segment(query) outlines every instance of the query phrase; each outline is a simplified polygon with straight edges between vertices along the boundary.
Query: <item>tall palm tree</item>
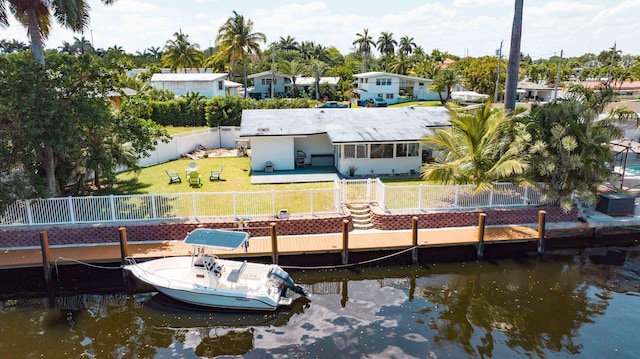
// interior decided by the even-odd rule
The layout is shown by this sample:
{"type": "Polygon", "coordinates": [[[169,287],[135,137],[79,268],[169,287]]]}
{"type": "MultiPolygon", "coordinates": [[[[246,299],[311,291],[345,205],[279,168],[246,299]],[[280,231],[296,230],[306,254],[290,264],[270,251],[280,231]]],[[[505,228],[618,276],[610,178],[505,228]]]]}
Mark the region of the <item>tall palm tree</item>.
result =
{"type": "Polygon", "coordinates": [[[186,74],[186,68],[199,68],[203,60],[203,55],[199,48],[199,44],[191,44],[188,39],[188,35],[184,34],[179,29],[179,32],[174,33],[175,39],[173,40],[167,40],[164,53],[161,59],[163,66],[168,66],[172,72],[176,72],[179,69],[183,69],[186,74]]]}
{"type": "Polygon", "coordinates": [[[281,36],[277,43],[277,47],[281,50],[285,51],[292,50],[298,50],[300,45],[295,39],[295,37],[291,37],[290,35],[286,35],[288,36],[285,38],[281,36]]]}
{"type": "Polygon", "coordinates": [[[320,95],[319,91],[320,87],[319,81],[320,83],[320,78],[324,72],[328,69],[328,65],[320,60],[315,59],[311,62],[310,66],[311,72],[314,75],[315,79],[315,92],[316,100],[320,100],[320,95]]]}
{"type": "Polygon", "coordinates": [[[233,16],[229,17],[225,23],[219,28],[216,43],[219,47],[219,54],[228,60],[232,74],[235,66],[239,61],[242,65],[245,91],[244,96],[246,99],[247,91],[247,67],[246,61],[248,56],[254,54],[261,55],[261,51],[259,43],[266,43],[266,36],[260,32],[253,32],[253,22],[249,19],[245,21],[244,17],[233,10],[233,16]]]}
{"type": "Polygon", "coordinates": [[[376,46],[371,35],[369,35],[367,28],[364,28],[362,33],[356,33],[357,39],[353,41],[352,45],[356,45],[358,53],[364,58],[364,62],[362,68],[362,72],[365,72],[368,68],[368,59],[371,55],[371,48],[376,46]]]}
{"type": "Polygon", "coordinates": [[[491,189],[494,183],[501,180],[524,181],[524,173],[529,165],[521,159],[525,147],[526,137],[510,136],[509,127],[510,117],[503,109],[491,109],[491,102],[487,101],[484,105],[473,114],[465,112],[451,110],[451,128],[434,130],[433,135],[423,138],[423,143],[442,155],[442,158],[433,163],[425,164],[421,169],[421,176],[428,181],[433,181],[443,184],[472,184],[476,186],[472,192],[477,193],[491,189]]]}
{"type": "Polygon", "coordinates": [[[412,67],[408,73],[414,76],[431,79],[435,78],[440,69],[439,63],[431,57],[427,56],[418,56],[412,67]]]}
{"type": "Polygon", "coordinates": [[[411,67],[412,63],[412,59],[404,53],[401,52],[397,55],[391,58],[389,65],[389,71],[393,73],[399,74],[406,75],[411,67]]]}
{"type": "Polygon", "coordinates": [[[440,70],[434,78],[430,86],[431,90],[437,92],[440,98],[441,103],[444,104],[450,100],[452,88],[461,83],[462,83],[463,79],[458,70],[450,68],[447,68],[440,70]],[[446,96],[443,100],[442,92],[446,92],[446,96]]]}
{"type": "Polygon", "coordinates": [[[157,59],[161,58],[161,57],[163,53],[160,47],[152,47],[154,46],[150,47],[146,50],[152,57],[157,59]]]}
{"type": "Polygon", "coordinates": [[[520,56],[520,49],[522,33],[523,4],[523,0],[515,0],[514,16],[513,20],[509,58],[507,73],[507,78],[505,92],[504,108],[508,111],[513,111],[515,108],[515,104],[517,92],[517,85],[519,72],[520,56]]]}
{"type": "Polygon", "coordinates": [[[410,54],[417,45],[414,41],[413,37],[406,36],[402,36],[400,40],[398,47],[398,49],[399,53],[410,54]]]}
{"type": "Polygon", "coordinates": [[[303,41],[300,45],[298,50],[299,50],[301,57],[306,60],[309,60],[313,58],[313,54],[315,49],[315,43],[311,41],[303,41]]]}
{"type": "MultiPolygon", "coordinates": [[[[75,32],[82,32],[87,26],[89,22],[89,13],[90,7],[87,0],[58,0],[54,1],[46,0],[0,0],[0,27],[8,27],[8,14],[7,10],[12,13],[21,24],[26,27],[30,39],[33,56],[36,62],[44,66],[44,41],[48,37],[54,17],[62,27],[65,27],[75,32]]],[[[101,0],[102,4],[109,5],[113,4],[115,0],[101,0]]]]}
{"type": "Polygon", "coordinates": [[[304,73],[306,69],[303,63],[299,62],[295,60],[289,61],[282,61],[279,65],[281,72],[291,77],[293,85],[293,97],[296,98],[297,96],[296,89],[297,91],[296,83],[298,76],[300,76],[304,73]]]}
{"type": "Polygon", "coordinates": [[[395,48],[398,44],[396,40],[393,37],[393,33],[387,32],[382,32],[378,39],[376,43],[377,44],[377,48],[384,57],[385,59],[384,68],[386,72],[387,68],[389,57],[395,53],[395,48]]]}
{"type": "Polygon", "coordinates": [[[79,37],[81,38],[74,37],[74,44],[72,45],[75,50],[75,52],[80,54],[81,55],[85,54],[86,53],[95,53],[95,50],[89,40],[87,39],[83,36],[79,37]]]}

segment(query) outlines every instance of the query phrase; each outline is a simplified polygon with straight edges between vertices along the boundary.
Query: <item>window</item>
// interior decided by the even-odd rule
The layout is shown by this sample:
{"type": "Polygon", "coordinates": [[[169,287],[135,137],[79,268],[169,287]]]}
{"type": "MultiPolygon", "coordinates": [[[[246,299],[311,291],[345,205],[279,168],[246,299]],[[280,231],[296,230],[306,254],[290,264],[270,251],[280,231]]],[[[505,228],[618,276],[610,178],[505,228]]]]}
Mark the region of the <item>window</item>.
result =
{"type": "Polygon", "coordinates": [[[392,94],[386,94],[386,99],[392,99],[394,98],[394,94],[390,93],[392,94]]]}
{"type": "Polygon", "coordinates": [[[378,94],[377,95],[378,98],[383,98],[383,94],[380,93],[378,94]]]}
{"type": "Polygon", "coordinates": [[[372,144],[371,147],[371,158],[393,158],[393,144],[372,144]]]}
{"type": "Polygon", "coordinates": [[[387,79],[386,85],[389,86],[390,86],[392,81],[391,82],[391,78],[387,78],[386,81],[387,79]]]}
{"type": "Polygon", "coordinates": [[[223,81],[218,81],[218,88],[219,90],[223,90],[223,81]]]}
{"type": "Polygon", "coordinates": [[[379,86],[390,86],[391,84],[391,78],[377,78],[376,81],[376,85],[379,86]]]}
{"type": "Polygon", "coordinates": [[[381,84],[381,80],[383,80],[379,78],[377,79],[376,80],[376,85],[380,86],[381,84]]]}
{"type": "Polygon", "coordinates": [[[417,143],[398,143],[400,144],[396,144],[396,157],[416,157],[418,156],[419,144],[417,143]]]}
{"type": "Polygon", "coordinates": [[[262,85],[265,85],[266,83],[264,78],[262,79],[261,80],[262,85]]]}
{"type": "Polygon", "coordinates": [[[344,145],[344,158],[368,158],[368,146],[365,144],[346,144],[348,145],[344,145]]]}

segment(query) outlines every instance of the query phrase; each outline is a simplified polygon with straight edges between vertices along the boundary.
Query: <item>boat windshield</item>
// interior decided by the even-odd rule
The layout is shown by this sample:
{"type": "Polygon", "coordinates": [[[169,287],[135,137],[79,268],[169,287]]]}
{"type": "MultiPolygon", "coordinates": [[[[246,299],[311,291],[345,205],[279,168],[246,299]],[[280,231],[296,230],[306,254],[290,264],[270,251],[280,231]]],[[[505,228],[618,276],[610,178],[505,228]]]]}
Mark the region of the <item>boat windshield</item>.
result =
{"type": "Polygon", "coordinates": [[[223,230],[217,229],[209,229],[201,228],[193,231],[188,234],[183,243],[199,247],[206,247],[211,248],[232,250],[241,246],[248,238],[249,234],[245,232],[223,230]]]}

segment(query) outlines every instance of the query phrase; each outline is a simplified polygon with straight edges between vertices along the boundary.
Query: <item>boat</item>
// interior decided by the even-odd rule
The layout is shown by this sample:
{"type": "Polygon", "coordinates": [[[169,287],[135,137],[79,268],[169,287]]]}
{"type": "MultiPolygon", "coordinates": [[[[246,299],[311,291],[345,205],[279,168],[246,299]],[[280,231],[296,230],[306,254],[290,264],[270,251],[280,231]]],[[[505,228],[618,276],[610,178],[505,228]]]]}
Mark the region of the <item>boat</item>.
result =
{"type": "Polygon", "coordinates": [[[194,305],[214,308],[246,310],[272,311],[278,308],[291,306],[293,298],[286,295],[288,290],[305,297],[304,290],[293,281],[288,273],[278,265],[222,259],[206,251],[213,249],[233,250],[246,244],[250,234],[245,232],[216,229],[199,228],[189,233],[184,240],[185,244],[193,246],[194,249],[191,256],[168,257],[139,263],[132,258],[127,258],[128,263],[124,268],[129,271],[138,279],[154,287],[160,292],[176,300],[194,305]]]}

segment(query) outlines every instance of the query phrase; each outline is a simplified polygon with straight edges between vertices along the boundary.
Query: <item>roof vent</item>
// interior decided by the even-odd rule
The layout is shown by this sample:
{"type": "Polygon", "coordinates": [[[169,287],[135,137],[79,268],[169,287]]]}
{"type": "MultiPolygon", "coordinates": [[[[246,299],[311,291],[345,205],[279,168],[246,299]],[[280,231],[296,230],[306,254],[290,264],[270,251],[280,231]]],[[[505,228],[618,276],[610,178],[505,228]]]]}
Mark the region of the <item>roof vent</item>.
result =
{"type": "Polygon", "coordinates": [[[269,132],[269,128],[258,128],[257,131],[260,132],[269,132]]]}

